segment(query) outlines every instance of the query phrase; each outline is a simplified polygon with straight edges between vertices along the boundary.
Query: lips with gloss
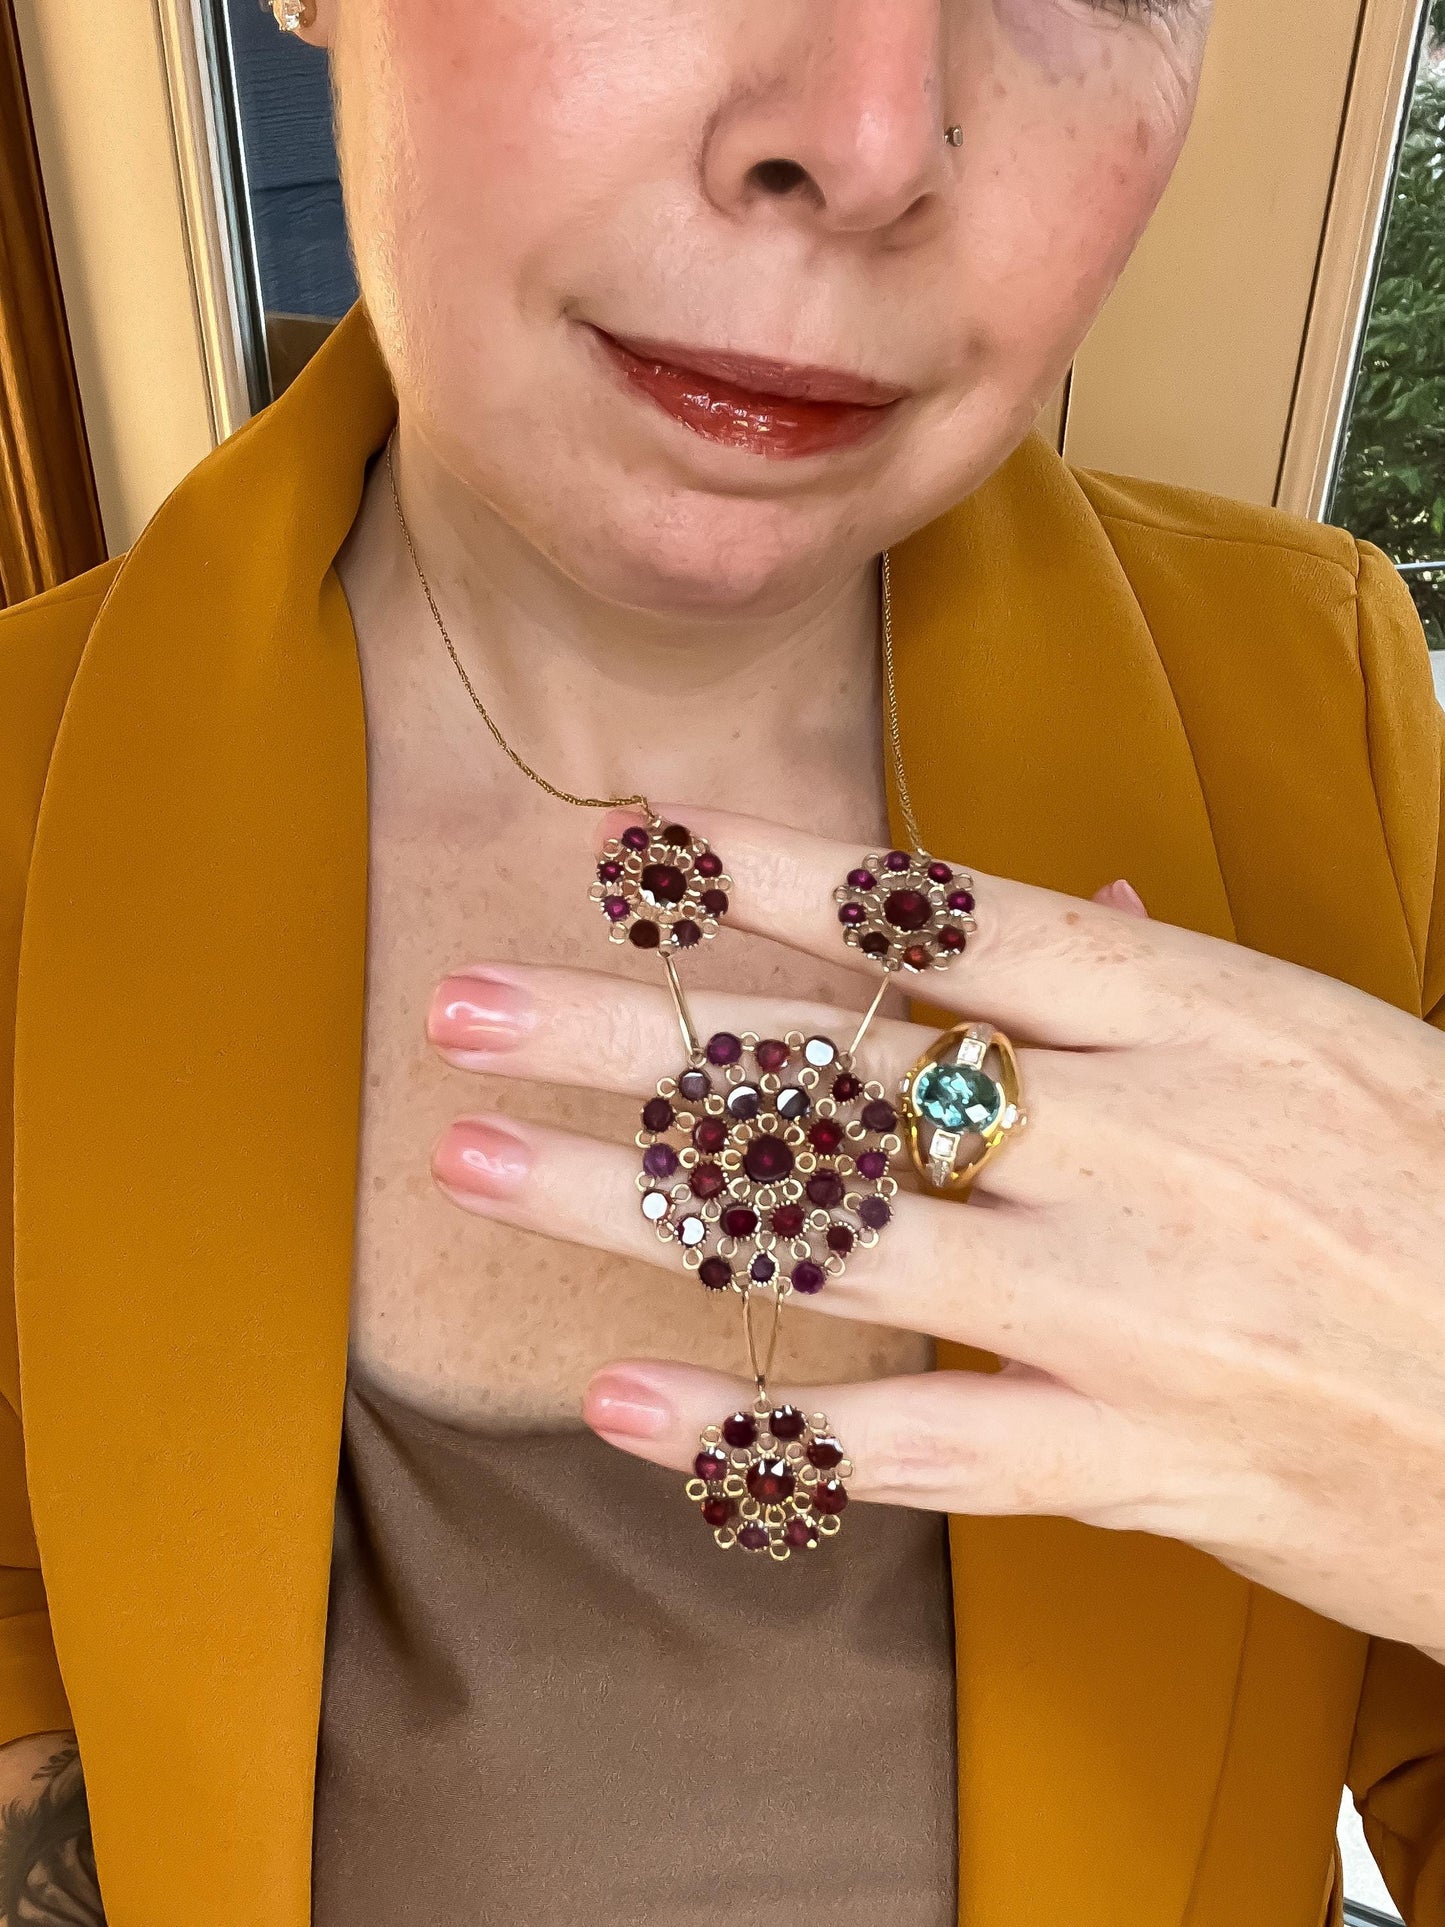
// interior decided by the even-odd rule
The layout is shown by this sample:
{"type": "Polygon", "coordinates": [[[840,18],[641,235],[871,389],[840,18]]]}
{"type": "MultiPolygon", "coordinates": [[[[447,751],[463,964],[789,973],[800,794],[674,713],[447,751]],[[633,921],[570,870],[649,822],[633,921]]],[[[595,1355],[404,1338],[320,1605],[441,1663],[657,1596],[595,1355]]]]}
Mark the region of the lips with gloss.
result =
{"type": "Polygon", "coordinates": [[[596,339],[625,380],[675,419],[705,439],[776,459],[796,459],[854,446],[887,423],[906,392],[832,370],[795,367],[739,355],[621,339],[594,328],[596,339]]]}

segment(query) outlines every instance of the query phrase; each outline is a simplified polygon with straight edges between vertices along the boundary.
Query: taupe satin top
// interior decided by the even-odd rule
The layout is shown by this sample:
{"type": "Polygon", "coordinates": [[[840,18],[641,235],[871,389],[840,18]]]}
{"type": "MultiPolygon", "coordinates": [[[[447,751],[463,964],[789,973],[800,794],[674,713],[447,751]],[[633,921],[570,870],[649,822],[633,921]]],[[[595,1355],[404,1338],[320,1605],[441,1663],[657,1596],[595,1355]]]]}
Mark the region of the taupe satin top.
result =
{"type": "Polygon", "coordinates": [[[329,1618],[316,1801],[313,1927],[452,1927],[479,1922],[575,1927],[656,1922],[672,1927],[881,1927],[956,1927],[955,1675],[945,1528],[939,1517],[857,1505],[836,1542],[784,1564],[716,1548],[676,1476],[622,1455],[587,1433],[493,1437],[438,1423],[353,1378],[348,1389],[329,1618]]]}

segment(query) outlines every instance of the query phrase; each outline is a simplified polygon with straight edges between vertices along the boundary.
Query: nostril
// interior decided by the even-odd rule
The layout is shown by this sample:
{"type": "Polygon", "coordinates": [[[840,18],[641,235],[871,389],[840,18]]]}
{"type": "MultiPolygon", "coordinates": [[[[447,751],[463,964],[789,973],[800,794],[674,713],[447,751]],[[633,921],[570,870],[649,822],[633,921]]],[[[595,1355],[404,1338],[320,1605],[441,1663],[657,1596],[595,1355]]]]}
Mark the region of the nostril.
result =
{"type": "Polygon", "coordinates": [[[780,197],[789,195],[808,184],[810,178],[806,170],[797,162],[785,159],[769,159],[757,163],[749,170],[750,178],[766,193],[780,197]]]}

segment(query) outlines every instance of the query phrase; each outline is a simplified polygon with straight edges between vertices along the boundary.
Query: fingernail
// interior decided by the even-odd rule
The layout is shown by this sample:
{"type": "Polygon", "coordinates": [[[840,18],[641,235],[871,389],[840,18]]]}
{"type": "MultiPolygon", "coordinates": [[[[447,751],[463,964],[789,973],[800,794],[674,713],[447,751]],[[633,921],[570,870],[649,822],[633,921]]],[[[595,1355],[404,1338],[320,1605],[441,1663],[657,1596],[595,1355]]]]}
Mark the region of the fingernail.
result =
{"type": "Polygon", "coordinates": [[[1128,880],[1121,878],[1110,884],[1102,894],[1110,905],[1136,917],[1147,918],[1149,913],[1141,897],[1128,880]]]}
{"type": "Polygon", "coordinates": [[[513,1196],[528,1176],[531,1162],[528,1147],[517,1137],[485,1119],[457,1119],[438,1140],[432,1155],[432,1172],[439,1181],[453,1189],[474,1196],[497,1199],[513,1196]]]}
{"type": "Polygon", "coordinates": [[[665,1431],[673,1420],[672,1408],[653,1383],[632,1372],[610,1369],[600,1373],[591,1380],[584,1395],[583,1414],[586,1423],[597,1432],[620,1437],[653,1438],[665,1431]]]}
{"type": "Polygon", "coordinates": [[[513,1048],[527,1036],[535,1025],[535,1006],[529,991],[519,984],[481,975],[447,977],[437,987],[429,1009],[426,1028],[429,1040],[440,1047],[458,1050],[492,1051],[513,1048]]]}

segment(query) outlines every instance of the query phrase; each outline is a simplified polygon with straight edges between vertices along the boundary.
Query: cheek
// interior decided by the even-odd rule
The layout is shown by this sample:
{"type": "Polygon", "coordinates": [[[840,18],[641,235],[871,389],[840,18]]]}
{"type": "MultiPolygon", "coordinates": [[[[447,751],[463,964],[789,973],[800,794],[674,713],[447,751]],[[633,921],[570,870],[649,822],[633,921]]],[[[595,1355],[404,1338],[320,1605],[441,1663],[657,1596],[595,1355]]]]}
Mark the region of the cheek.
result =
{"type": "Polygon", "coordinates": [[[469,6],[463,1],[361,0],[343,18],[344,34],[335,62],[341,100],[342,154],[359,245],[366,245],[375,229],[400,251],[453,246],[457,234],[517,203],[544,147],[552,100],[553,50],[520,8],[495,3],[469,6]],[[359,15],[365,27],[351,29],[359,15]]]}
{"type": "Polygon", "coordinates": [[[1191,115],[1193,71],[1145,29],[1106,29],[1068,12],[1062,0],[999,0],[997,58],[980,73],[971,108],[974,119],[974,155],[961,213],[963,257],[980,267],[1002,353],[1057,337],[1061,353],[1086,328],[1125,265],[1173,170],[1191,115]],[[1017,35],[1006,24],[1011,6],[1017,17],[1017,35]]]}

